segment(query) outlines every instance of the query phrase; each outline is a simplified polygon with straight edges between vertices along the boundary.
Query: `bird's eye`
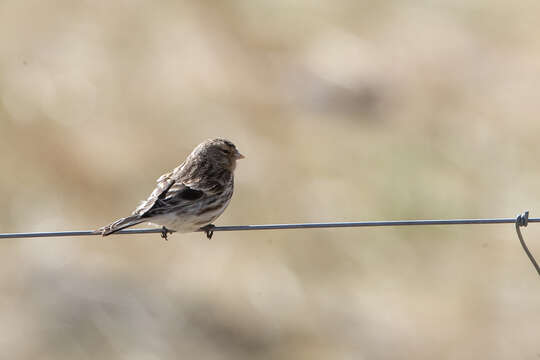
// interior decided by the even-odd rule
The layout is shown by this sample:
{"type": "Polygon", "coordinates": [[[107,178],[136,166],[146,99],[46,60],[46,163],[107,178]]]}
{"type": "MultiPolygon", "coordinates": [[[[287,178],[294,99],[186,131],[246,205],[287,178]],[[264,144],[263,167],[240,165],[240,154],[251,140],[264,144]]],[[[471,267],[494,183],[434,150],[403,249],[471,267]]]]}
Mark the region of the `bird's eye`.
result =
{"type": "Polygon", "coordinates": [[[230,150],[226,149],[221,149],[221,151],[225,154],[229,154],[230,152],[230,150]]]}

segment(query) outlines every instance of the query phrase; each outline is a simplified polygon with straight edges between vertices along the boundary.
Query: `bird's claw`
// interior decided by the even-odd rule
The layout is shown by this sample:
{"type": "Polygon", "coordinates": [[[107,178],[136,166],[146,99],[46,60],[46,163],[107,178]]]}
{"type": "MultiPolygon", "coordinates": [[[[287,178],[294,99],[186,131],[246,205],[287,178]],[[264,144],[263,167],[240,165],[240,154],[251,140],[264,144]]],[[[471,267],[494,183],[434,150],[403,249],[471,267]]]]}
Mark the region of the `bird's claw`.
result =
{"type": "Polygon", "coordinates": [[[167,239],[168,234],[172,234],[174,232],[168,229],[164,226],[163,225],[161,233],[161,237],[165,240],[168,241],[168,237],[167,239]]]}
{"type": "Polygon", "coordinates": [[[208,239],[211,239],[213,235],[214,231],[212,230],[216,227],[214,226],[216,225],[210,224],[205,226],[201,228],[200,229],[200,230],[205,232],[208,239]]]}

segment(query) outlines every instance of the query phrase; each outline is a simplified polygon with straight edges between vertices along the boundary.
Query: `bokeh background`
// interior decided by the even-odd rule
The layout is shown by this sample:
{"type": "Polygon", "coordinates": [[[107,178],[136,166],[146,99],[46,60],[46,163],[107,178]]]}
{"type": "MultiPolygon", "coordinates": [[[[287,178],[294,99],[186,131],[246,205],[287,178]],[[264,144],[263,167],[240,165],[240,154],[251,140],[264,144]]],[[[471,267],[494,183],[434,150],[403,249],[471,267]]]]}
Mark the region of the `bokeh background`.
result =
{"type": "MultiPolygon", "coordinates": [[[[178,165],[201,140],[219,135],[233,140],[248,158],[239,162],[234,200],[217,225],[326,221],[441,218],[510,217],[529,209],[532,217],[540,215],[540,121],[540,1],[404,1],[142,1],[1,0],[0,5],[0,232],[94,229],[129,213],[153,188],[156,177],[178,165]]],[[[217,233],[210,242],[200,233],[171,236],[167,243],[157,235],[2,240],[0,244],[0,352],[3,359],[474,359],[539,359],[540,293],[537,276],[522,251],[512,225],[478,226],[271,231],[217,233]]],[[[532,223],[524,232],[532,251],[540,257],[540,228],[532,223]]]]}

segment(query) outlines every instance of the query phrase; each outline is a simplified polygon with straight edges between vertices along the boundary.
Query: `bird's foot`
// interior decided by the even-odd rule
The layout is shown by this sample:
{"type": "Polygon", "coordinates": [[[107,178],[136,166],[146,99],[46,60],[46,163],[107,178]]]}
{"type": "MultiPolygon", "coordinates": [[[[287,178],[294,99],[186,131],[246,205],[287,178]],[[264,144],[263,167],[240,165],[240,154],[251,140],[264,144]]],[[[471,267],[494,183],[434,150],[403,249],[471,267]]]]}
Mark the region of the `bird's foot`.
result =
{"type": "Polygon", "coordinates": [[[164,226],[163,225],[161,233],[161,237],[167,241],[168,241],[168,237],[167,239],[168,234],[172,234],[174,232],[168,229],[164,226]]]}
{"type": "Polygon", "coordinates": [[[211,239],[213,235],[213,230],[215,227],[215,225],[211,224],[205,226],[200,228],[200,230],[205,232],[208,239],[211,239]]]}

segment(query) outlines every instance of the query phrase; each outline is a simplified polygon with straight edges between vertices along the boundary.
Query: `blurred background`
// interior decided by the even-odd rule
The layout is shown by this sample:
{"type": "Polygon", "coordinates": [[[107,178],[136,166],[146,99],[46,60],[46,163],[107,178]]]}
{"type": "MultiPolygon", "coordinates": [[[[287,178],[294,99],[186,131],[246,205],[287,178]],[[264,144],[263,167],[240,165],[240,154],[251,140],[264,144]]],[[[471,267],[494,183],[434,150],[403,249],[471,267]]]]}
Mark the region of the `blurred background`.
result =
{"type": "MultiPolygon", "coordinates": [[[[538,145],[540,101],[540,2],[470,1],[245,1],[132,1],[4,0],[0,2],[0,232],[49,231],[95,229],[131,212],[152,190],[159,175],[177,166],[199,142],[213,136],[228,137],[248,157],[238,165],[234,200],[216,225],[441,218],[512,217],[525,210],[540,216],[540,149],[538,145]]],[[[0,245],[0,352],[11,359],[435,359],[539,359],[540,295],[537,276],[521,249],[513,225],[473,226],[302,230],[216,233],[210,242],[201,233],[172,235],[167,243],[157,235],[1,240],[0,245]]],[[[523,231],[532,251],[540,258],[540,226],[533,224],[523,231]]]]}

